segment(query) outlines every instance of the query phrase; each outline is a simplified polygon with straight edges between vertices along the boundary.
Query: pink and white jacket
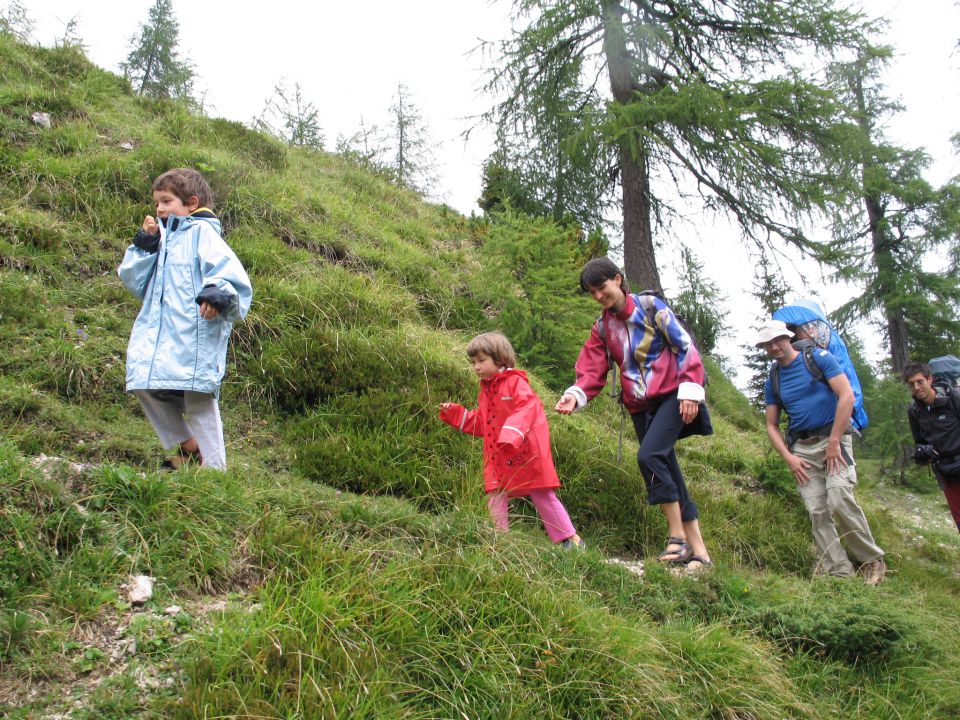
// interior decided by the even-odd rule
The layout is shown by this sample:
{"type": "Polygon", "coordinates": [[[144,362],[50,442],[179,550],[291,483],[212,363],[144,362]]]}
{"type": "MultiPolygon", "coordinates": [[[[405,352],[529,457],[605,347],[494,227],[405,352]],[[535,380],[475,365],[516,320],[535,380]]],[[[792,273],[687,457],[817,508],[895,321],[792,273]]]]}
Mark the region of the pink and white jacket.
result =
{"type": "Polygon", "coordinates": [[[689,334],[679,322],[670,307],[659,298],[651,295],[640,296],[628,293],[624,307],[617,314],[606,309],[592,328],[590,336],[582,348],[575,366],[576,383],[564,392],[576,397],[578,410],[604,388],[609,370],[608,357],[619,366],[623,401],[627,411],[633,413],[649,409],[661,398],[677,391],[679,400],[705,401],[705,373],[701,358],[689,334]],[[653,316],[654,324],[650,324],[648,313],[653,316]]]}
{"type": "Polygon", "coordinates": [[[553,463],[547,419],[542,403],[530,386],[524,371],[512,368],[504,368],[487,380],[481,380],[477,408],[469,411],[459,404],[451,404],[447,410],[440,413],[440,419],[465,433],[484,438],[484,484],[486,492],[505,492],[511,497],[529,495],[531,490],[560,487],[560,482],[553,463]]]}

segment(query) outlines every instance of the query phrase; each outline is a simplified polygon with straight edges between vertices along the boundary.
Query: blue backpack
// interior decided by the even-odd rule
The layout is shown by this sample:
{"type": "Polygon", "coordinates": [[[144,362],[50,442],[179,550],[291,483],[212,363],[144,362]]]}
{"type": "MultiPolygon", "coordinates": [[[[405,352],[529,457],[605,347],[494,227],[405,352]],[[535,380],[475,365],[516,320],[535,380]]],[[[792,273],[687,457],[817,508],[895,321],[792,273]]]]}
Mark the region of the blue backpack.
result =
{"type": "Polygon", "coordinates": [[[960,388],[960,359],[953,355],[946,355],[933,358],[928,361],[935,379],[946,383],[955,388],[960,388]]]}
{"type": "MultiPolygon", "coordinates": [[[[845,343],[829,322],[816,302],[809,300],[798,300],[775,311],[772,317],[789,325],[798,326],[814,320],[825,322],[830,330],[829,344],[825,349],[833,355],[840,367],[847,376],[855,397],[851,421],[854,428],[861,431],[868,426],[868,418],[864,405],[862,388],[845,343]]],[[[816,372],[810,370],[814,377],[822,376],[818,367],[816,372]]],[[[810,368],[810,362],[806,367],[810,368]]]]}

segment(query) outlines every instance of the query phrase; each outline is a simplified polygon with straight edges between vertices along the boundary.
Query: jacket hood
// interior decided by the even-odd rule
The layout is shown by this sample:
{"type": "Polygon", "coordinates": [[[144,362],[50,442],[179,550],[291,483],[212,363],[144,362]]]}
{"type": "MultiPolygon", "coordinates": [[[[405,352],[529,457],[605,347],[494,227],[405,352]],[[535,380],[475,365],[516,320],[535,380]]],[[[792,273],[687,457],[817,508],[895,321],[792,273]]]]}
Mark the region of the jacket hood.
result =
{"type": "Polygon", "coordinates": [[[518,376],[526,380],[528,379],[525,371],[515,368],[501,368],[498,372],[489,378],[481,381],[481,384],[485,384],[490,385],[495,384],[511,376],[518,376]]]}
{"type": "Polygon", "coordinates": [[[161,225],[165,228],[167,232],[172,232],[187,227],[197,221],[200,220],[211,222],[219,235],[221,232],[221,223],[214,213],[209,208],[200,208],[189,216],[181,216],[171,215],[166,218],[160,218],[161,225]]]}

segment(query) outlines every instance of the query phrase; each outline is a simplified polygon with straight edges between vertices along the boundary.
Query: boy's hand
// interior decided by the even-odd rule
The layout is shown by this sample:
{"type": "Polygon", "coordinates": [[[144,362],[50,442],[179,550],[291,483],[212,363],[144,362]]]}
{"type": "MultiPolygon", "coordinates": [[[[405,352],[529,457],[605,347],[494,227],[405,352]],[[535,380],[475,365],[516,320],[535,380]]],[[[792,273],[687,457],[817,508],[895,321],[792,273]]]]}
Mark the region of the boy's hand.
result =
{"type": "Polygon", "coordinates": [[[147,215],[144,219],[142,226],[142,228],[145,232],[149,234],[154,235],[160,232],[159,226],[156,220],[153,216],[147,215]]]}
{"type": "Polygon", "coordinates": [[[209,321],[215,319],[219,315],[219,311],[214,306],[207,302],[202,302],[200,305],[200,316],[205,320],[209,321]]]}

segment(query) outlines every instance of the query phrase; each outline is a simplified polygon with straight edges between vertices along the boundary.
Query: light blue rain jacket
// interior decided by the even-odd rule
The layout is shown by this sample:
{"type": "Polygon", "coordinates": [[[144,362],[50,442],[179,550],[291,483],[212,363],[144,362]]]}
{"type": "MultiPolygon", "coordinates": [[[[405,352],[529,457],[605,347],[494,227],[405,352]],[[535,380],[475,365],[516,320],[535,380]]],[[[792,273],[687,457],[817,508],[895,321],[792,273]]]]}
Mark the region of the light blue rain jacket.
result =
{"type": "Polygon", "coordinates": [[[248,276],[237,257],[220,235],[221,224],[214,216],[169,217],[165,228],[162,224],[159,252],[151,253],[130,244],[117,273],[126,287],[144,302],[133,326],[127,352],[126,375],[126,390],[189,390],[199,392],[217,393],[225,370],[226,353],[233,322],[246,316],[252,302],[252,287],[248,276]],[[196,297],[207,285],[213,285],[230,295],[230,306],[211,321],[201,319],[196,297]]]}
{"type": "Polygon", "coordinates": [[[789,325],[798,326],[817,320],[820,324],[820,333],[813,336],[813,341],[817,346],[827,350],[833,355],[849,380],[855,397],[852,419],[853,424],[859,431],[867,427],[868,419],[865,409],[861,385],[848,350],[843,340],[828,321],[819,304],[812,300],[800,299],[775,311],[772,315],[773,319],[782,321],[789,325]]]}

